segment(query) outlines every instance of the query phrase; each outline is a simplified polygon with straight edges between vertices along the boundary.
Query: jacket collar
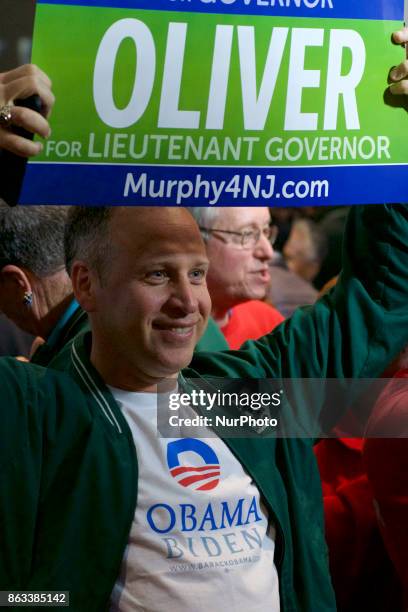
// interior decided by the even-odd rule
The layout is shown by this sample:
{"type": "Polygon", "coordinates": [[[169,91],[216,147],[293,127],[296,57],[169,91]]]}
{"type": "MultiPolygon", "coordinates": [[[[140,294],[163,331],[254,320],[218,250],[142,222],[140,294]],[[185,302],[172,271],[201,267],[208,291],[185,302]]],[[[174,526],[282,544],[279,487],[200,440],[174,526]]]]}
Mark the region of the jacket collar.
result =
{"type": "Polygon", "coordinates": [[[47,339],[47,344],[51,349],[55,347],[58,343],[61,337],[67,335],[72,327],[76,324],[77,320],[82,313],[84,313],[75,299],[73,299],[57,323],[54,327],[51,333],[47,339]]]}
{"type": "MultiPolygon", "coordinates": [[[[71,345],[70,354],[70,373],[85,393],[92,398],[93,402],[98,408],[108,423],[120,434],[129,431],[128,424],[112,394],[100,375],[90,361],[90,356],[92,340],[92,333],[89,331],[75,337],[71,345]]],[[[185,388],[189,385],[180,373],[179,378],[179,384],[185,388]]]]}
{"type": "Polygon", "coordinates": [[[87,332],[76,337],[72,343],[70,354],[70,366],[71,374],[82,389],[86,395],[90,396],[107,422],[118,434],[122,434],[128,431],[127,423],[120,409],[106,385],[101,377],[90,361],[90,351],[92,338],[91,332],[87,332]]]}

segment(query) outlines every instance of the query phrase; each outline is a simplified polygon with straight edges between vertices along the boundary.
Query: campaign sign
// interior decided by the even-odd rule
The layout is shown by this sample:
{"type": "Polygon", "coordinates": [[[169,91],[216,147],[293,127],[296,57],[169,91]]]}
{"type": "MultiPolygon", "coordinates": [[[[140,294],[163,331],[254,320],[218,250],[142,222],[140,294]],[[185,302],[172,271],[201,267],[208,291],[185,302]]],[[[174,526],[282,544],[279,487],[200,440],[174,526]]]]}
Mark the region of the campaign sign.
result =
{"type": "Polygon", "coordinates": [[[403,106],[391,106],[387,98],[388,69],[404,60],[404,49],[391,43],[391,33],[402,26],[404,8],[402,0],[229,0],[37,0],[33,60],[50,75],[57,100],[51,121],[53,131],[41,155],[28,165],[20,202],[28,204],[189,205],[253,205],[288,206],[371,203],[405,201],[408,127],[408,115],[403,106]]]}

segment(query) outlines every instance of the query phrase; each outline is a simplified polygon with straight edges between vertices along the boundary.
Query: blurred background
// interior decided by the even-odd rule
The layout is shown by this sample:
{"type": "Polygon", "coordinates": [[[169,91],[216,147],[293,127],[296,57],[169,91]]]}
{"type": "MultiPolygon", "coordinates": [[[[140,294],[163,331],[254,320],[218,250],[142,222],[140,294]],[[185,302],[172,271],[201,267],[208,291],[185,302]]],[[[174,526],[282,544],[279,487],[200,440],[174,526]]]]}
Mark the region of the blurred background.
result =
{"type": "Polygon", "coordinates": [[[23,64],[28,62],[30,58],[31,48],[31,39],[33,27],[35,0],[0,0],[0,72],[13,68],[18,64],[23,64]]]}

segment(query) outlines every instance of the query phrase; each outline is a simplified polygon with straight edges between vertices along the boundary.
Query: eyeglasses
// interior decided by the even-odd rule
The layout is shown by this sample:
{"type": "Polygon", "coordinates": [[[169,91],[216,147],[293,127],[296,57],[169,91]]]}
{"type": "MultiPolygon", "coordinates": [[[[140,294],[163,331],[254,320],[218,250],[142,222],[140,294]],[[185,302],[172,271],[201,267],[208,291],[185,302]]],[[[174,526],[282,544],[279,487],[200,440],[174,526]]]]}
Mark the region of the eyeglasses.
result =
{"type": "Polygon", "coordinates": [[[199,226],[200,231],[204,233],[211,234],[217,238],[221,238],[216,234],[225,234],[230,236],[230,242],[245,249],[250,249],[255,247],[260,240],[261,236],[263,236],[271,243],[272,247],[278,237],[278,227],[272,223],[262,229],[257,228],[245,230],[241,232],[224,230],[213,228],[212,229],[199,226]]]}

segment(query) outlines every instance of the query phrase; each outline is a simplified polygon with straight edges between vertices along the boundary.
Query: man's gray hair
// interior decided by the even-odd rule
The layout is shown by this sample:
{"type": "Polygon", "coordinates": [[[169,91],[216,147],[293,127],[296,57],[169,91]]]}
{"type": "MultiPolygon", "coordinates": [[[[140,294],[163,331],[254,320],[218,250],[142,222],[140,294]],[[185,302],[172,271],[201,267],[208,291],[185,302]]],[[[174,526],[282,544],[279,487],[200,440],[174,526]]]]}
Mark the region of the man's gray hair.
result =
{"type": "Polygon", "coordinates": [[[62,206],[22,206],[10,207],[0,199],[0,269],[9,264],[24,268],[43,278],[53,274],[64,267],[64,248],[63,244],[65,223],[67,217],[68,207],[62,206]]]}
{"type": "MultiPolygon", "coordinates": [[[[220,211],[220,207],[190,207],[188,209],[196,221],[198,226],[212,230],[219,216],[220,211]]],[[[204,230],[200,230],[204,240],[209,240],[210,234],[204,230]]]]}
{"type": "Polygon", "coordinates": [[[66,226],[64,242],[65,252],[65,263],[68,274],[71,274],[72,265],[75,260],[83,260],[98,273],[100,278],[102,278],[112,254],[112,246],[110,238],[110,221],[115,207],[103,206],[105,207],[71,207],[69,212],[66,226]]]}

